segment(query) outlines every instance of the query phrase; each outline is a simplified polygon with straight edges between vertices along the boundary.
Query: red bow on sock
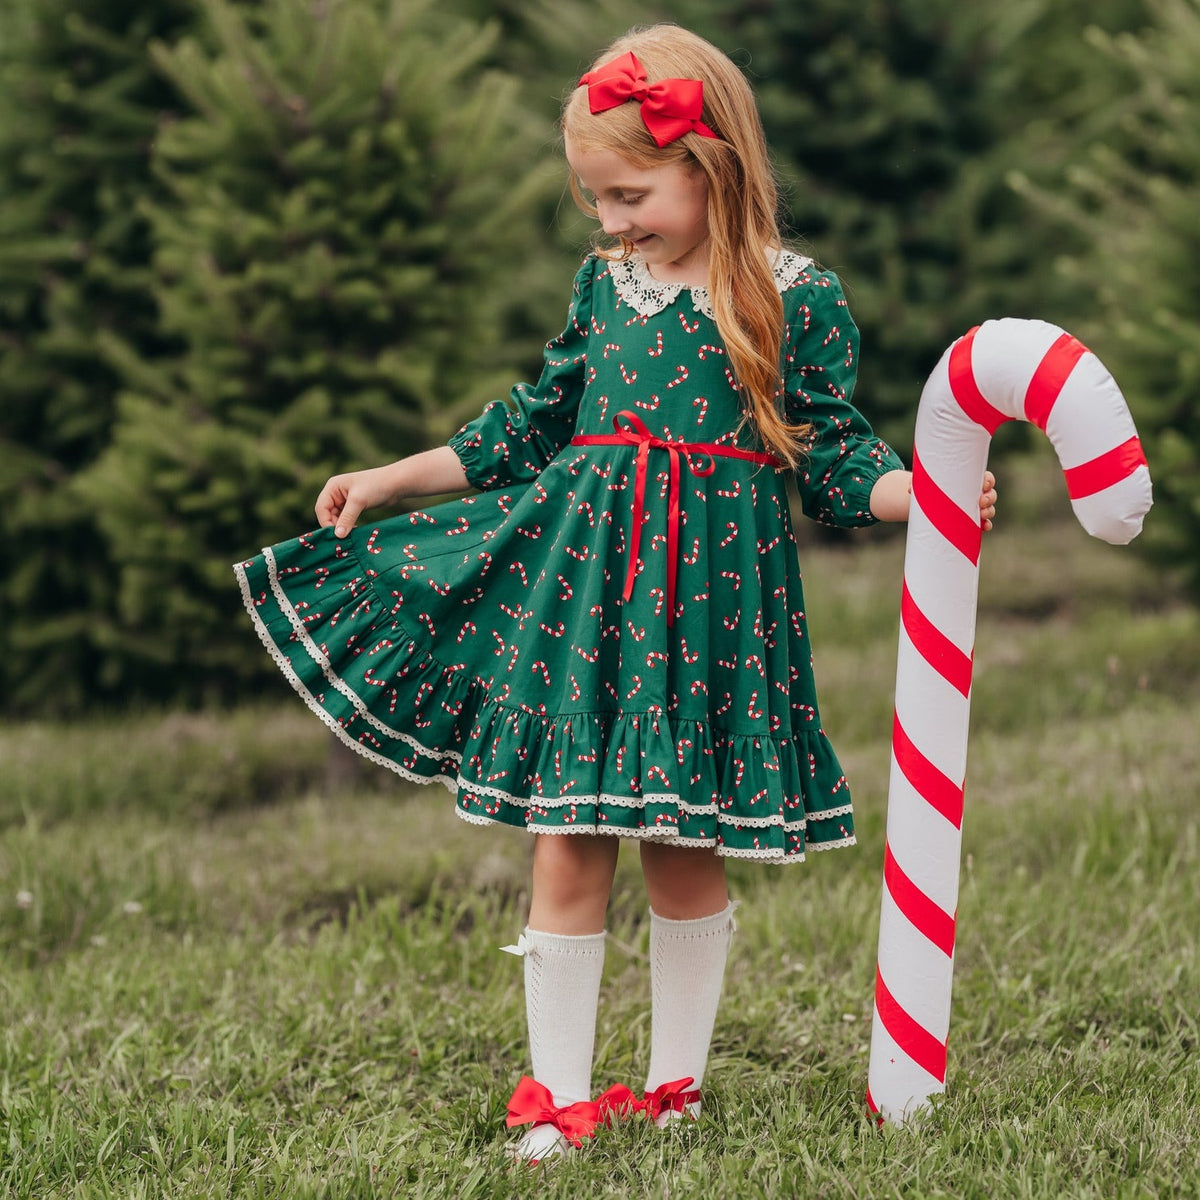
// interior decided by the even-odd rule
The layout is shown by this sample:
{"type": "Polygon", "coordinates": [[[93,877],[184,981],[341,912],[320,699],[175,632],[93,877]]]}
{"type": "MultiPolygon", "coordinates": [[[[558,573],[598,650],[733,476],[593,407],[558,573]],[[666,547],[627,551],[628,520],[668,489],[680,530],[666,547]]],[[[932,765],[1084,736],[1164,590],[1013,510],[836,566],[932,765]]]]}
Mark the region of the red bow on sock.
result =
{"type": "Polygon", "coordinates": [[[607,1125],[613,1117],[623,1117],[631,1115],[642,1110],[643,1102],[626,1086],[618,1083],[613,1085],[598,1097],[596,1103],[601,1115],[602,1122],[607,1125]]]}
{"type": "Polygon", "coordinates": [[[580,1101],[567,1106],[556,1106],[550,1090],[530,1077],[522,1075],[508,1104],[506,1123],[509,1128],[525,1124],[550,1124],[557,1128],[573,1146],[580,1147],[584,1139],[593,1137],[595,1129],[605,1118],[598,1103],[590,1101],[580,1101]]]}
{"type": "Polygon", "coordinates": [[[660,149],[689,132],[716,139],[717,134],[700,120],[703,109],[703,85],[701,80],[678,78],[664,79],[649,85],[645,70],[631,51],[587,73],[581,78],[579,86],[587,86],[590,112],[597,114],[632,100],[640,102],[642,119],[660,149]]]}
{"type": "Polygon", "coordinates": [[[642,1110],[646,1112],[650,1119],[655,1120],[665,1111],[683,1112],[688,1105],[701,1100],[701,1093],[698,1089],[688,1090],[694,1081],[693,1077],[687,1077],[662,1084],[653,1091],[647,1093],[641,1103],[642,1110]]]}

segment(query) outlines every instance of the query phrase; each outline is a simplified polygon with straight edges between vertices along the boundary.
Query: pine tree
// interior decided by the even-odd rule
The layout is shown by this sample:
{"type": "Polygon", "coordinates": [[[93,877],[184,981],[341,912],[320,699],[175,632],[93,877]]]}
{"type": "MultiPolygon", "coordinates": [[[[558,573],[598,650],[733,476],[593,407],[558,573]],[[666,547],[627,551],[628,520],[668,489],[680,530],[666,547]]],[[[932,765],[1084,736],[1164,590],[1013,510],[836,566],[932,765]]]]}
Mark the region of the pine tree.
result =
{"type": "Polygon", "coordinates": [[[514,358],[528,358],[529,344],[511,345],[507,331],[527,323],[521,271],[543,233],[531,219],[558,169],[540,166],[547,128],[517,105],[513,81],[479,65],[493,47],[494,31],[413,0],[267,0],[251,9],[205,0],[214,49],[193,38],[155,48],[155,60],[195,113],[161,129],[154,163],[168,198],[141,205],[155,242],[153,287],[165,335],[183,348],[173,360],[120,359],[125,381],[112,444],[83,483],[113,554],[119,590],[120,650],[132,691],[146,693],[216,694],[262,675],[266,658],[250,651],[228,563],[260,546],[312,527],[312,501],[328,473],[382,462],[441,440],[511,382],[514,358]]]}
{"type": "Polygon", "coordinates": [[[703,0],[688,0],[695,25],[740,60],[756,87],[768,139],[783,175],[792,231],[824,265],[839,272],[864,339],[858,395],[881,431],[903,451],[910,445],[914,412],[925,378],[948,343],[984,318],[1009,315],[1061,318],[1075,297],[1051,287],[1050,253],[1061,248],[1062,230],[1041,222],[1009,190],[1005,176],[1018,164],[1049,179],[1062,169],[1057,157],[1061,128],[1087,116],[1068,105],[1085,104],[1082,25],[1094,21],[1116,30],[1138,23],[1142,0],[1095,0],[1086,6],[1055,0],[1029,0],[1003,5],[961,5],[952,0],[815,0],[799,5],[773,0],[733,8],[703,0]]]}
{"type": "Polygon", "coordinates": [[[1200,8],[1199,0],[1151,0],[1152,25],[1140,34],[1113,37],[1092,30],[1093,72],[1107,81],[1109,100],[1096,115],[1107,136],[1086,141],[1086,159],[1071,172],[1068,192],[1039,189],[1023,177],[1016,180],[1020,189],[1065,219],[1074,235],[1088,237],[1088,252],[1062,256],[1057,264],[1064,277],[1092,292],[1097,305],[1079,333],[1111,369],[1129,401],[1153,475],[1156,505],[1137,544],[1156,559],[1182,573],[1194,596],[1200,599],[1200,451],[1200,293],[1197,271],[1200,255],[1200,8]]]}
{"type": "Polygon", "coordinates": [[[75,708],[113,679],[112,585],[107,553],[90,506],[71,484],[79,471],[95,460],[108,442],[120,376],[103,342],[111,337],[151,355],[162,345],[148,288],[149,229],[136,204],[150,185],[149,150],[160,114],[177,102],[172,88],[150,65],[144,49],[150,37],[171,37],[194,21],[192,0],[9,0],[0,11],[0,371],[0,538],[6,550],[0,565],[0,626],[4,631],[0,684],[10,705],[75,708]]]}

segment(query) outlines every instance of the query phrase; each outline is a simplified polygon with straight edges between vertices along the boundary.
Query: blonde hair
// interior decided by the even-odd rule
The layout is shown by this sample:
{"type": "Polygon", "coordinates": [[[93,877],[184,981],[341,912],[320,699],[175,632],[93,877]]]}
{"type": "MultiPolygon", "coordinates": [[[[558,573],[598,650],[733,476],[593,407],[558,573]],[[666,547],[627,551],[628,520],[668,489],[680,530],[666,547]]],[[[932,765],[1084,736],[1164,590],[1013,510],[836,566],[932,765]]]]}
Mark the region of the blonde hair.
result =
{"type": "MultiPolygon", "coordinates": [[[[768,449],[794,468],[800,463],[811,425],[789,423],[778,406],[785,387],[779,370],[783,336],[783,307],[767,253],[783,249],[777,218],[778,196],[761,122],[752,91],[740,70],[726,55],[704,39],[672,23],[634,29],[615,41],[594,61],[593,69],[630,50],[638,57],[650,81],[679,77],[703,81],[703,120],[718,137],[710,138],[691,132],[659,149],[644,124],[638,103],[625,103],[598,114],[590,113],[586,88],[574,88],[563,105],[562,132],[579,149],[612,151],[642,170],[674,163],[696,166],[706,176],[709,238],[708,284],[715,320],[743,400],[743,411],[768,449]]],[[[620,237],[618,247],[596,249],[606,259],[626,259],[633,253],[633,243],[620,237]]],[[[573,174],[570,189],[579,208],[594,217],[597,211],[583,197],[573,174]]]]}

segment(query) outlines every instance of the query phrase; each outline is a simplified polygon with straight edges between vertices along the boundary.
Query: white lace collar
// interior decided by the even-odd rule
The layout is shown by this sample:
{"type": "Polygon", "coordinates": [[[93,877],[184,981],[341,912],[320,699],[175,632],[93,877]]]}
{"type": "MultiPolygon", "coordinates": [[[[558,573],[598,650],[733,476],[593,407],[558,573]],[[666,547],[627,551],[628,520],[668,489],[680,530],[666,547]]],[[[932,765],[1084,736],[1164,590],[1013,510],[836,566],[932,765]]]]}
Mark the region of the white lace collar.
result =
{"type": "MultiPolygon", "coordinates": [[[[714,320],[714,315],[708,290],[706,286],[660,281],[651,275],[648,267],[641,255],[635,252],[629,259],[607,263],[614,287],[620,299],[645,318],[655,315],[674,303],[685,287],[690,289],[694,309],[714,320]]],[[[785,249],[775,253],[770,266],[780,294],[796,280],[801,271],[812,264],[813,260],[785,249]]]]}

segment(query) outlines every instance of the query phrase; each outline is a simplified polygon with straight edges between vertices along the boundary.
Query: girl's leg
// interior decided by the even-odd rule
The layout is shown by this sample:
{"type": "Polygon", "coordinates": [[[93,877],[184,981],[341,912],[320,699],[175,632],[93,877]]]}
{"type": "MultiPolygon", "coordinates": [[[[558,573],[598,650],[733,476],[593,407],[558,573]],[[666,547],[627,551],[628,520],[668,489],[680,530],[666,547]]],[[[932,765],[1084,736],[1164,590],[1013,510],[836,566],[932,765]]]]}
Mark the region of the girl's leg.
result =
{"type": "MultiPolygon", "coordinates": [[[[533,1078],[552,1092],[555,1106],[562,1107],[591,1098],[591,1073],[598,999],[604,956],[604,922],[619,848],[613,836],[569,835],[537,835],[534,852],[532,897],[529,924],[524,933],[524,967],[528,1028],[533,1078]]],[[[567,1144],[553,1125],[539,1125],[525,1134],[515,1152],[519,1158],[537,1160],[561,1153],[567,1144]]]]}
{"type": "Polygon", "coordinates": [[[569,935],[593,934],[603,930],[617,859],[617,837],[585,834],[555,834],[535,836],[532,891],[529,925],[535,929],[550,933],[569,935]]]}
{"type": "MultiPolygon", "coordinates": [[[[650,950],[652,995],[651,1058],[645,1089],[649,1096],[664,1084],[691,1077],[692,1082],[681,1091],[698,1091],[703,1081],[734,923],[726,884],[724,862],[713,851],[679,847],[647,840],[642,843],[642,863],[651,910],[650,950]]],[[[665,1107],[657,1119],[660,1125],[685,1111],[694,1116],[699,1114],[700,1102],[675,1100],[677,1107],[665,1107]]]]}

